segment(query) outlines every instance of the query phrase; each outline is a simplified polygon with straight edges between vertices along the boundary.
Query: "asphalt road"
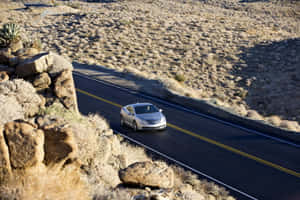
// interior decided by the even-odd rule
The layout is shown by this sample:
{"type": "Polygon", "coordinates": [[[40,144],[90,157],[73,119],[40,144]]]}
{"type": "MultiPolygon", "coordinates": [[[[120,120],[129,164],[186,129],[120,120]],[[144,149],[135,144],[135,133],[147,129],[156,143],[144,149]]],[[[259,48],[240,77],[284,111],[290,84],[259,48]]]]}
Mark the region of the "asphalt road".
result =
{"type": "Polygon", "coordinates": [[[300,200],[300,147],[278,141],[259,135],[201,116],[176,108],[169,104],[162,103],[151,98],[147,98],[143,95],[135,94],[80,76],[74,74],[74,79],[77,90],[78,103],[80,112],[84,114],[93,113],[98,113],[106,118],[109,122],[112,128],[166,155],[226,184],[239,190],[240,192],[230,190],[231,194],[239,199],[282,200],[300,200]],[[137,102],[150,102],[163,109],[168,121],[169,125],[165,131],[154,132],[134,132],[129,128],[124,128],[120,127],[119,106],[137,102]]]}

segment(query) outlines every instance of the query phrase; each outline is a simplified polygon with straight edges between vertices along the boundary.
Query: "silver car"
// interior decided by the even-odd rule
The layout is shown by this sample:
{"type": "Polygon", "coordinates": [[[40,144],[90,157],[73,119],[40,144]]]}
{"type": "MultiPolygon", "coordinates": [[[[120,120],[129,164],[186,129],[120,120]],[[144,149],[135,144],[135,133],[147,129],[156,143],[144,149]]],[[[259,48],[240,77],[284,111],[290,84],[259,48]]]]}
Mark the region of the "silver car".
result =
{"type": "Polygon", "coordinates": [[[127,105],[121,108],[120,114],[121,124],[122,126],[127,125],[133,128],[135,130],[133,131],[152,129],[158,130],[162,130],[166,128],[167,122],[166,123],[166,118],[162,112],[162,110],[157,108],[157,107],[150,103],[137,103],[133,104],[127,105]]]}

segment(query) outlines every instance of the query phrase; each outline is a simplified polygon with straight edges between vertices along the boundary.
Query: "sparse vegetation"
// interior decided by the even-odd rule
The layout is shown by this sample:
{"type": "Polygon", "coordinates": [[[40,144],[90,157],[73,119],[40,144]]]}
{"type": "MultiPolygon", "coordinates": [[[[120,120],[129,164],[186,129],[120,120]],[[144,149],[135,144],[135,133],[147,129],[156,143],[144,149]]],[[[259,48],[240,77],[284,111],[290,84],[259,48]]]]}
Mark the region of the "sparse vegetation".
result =
{"type": "Polygon", "coordinates": [[[19,172],[15,171],[14,175],[8,183],[0,185],[0,199],[9,200],[32,200],[34,199],[39,200],[46,199],[65,200],[69,199],[78,200],[86,200],[91,199],[89,195],[89,191],[87,186],[83,179],[81,179],[80,171],[72,166],[68,166],[62,169],[56,167],[58,166],[47,168],[39,165],[39,168],[25,172],[21,171],[19,172]]]}
{"type": "Polygon", "coordinates": [[[176,79],[174,80],[177,80],[179,82],[184,82],[186,79],[184,75],[180,73],[177,73],[174,78],[176,79]]]}
{"type": "Polygon", "coordinates": [[[76,9],[80,9],[81,6],[79,2],[68,2],[68,4],[67,5],[72,8],[76,9]]]}
{"type": "Polygon", "coordinates": [[[19,41],[21,39],[20,36],[20,29],[19,25],[18,25],[14,23],[7,23],[3,25],[2,29],[0,29],[0,46],[3,47],[7,47],[12,43],[19,41]]]}

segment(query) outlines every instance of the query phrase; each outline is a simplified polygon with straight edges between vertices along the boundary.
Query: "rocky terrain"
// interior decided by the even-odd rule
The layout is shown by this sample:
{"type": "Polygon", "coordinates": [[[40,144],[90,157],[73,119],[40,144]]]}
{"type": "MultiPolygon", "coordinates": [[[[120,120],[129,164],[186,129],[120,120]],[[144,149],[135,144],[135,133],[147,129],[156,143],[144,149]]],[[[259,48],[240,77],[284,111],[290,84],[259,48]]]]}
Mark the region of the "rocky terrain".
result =
{"type": "Polygon", "coordinates": [[[114,134],[104,119],[98,115],[83,116],[78,111],[75,88],[72,74],[73,66],[67,59],[56,53],[44,51],[33,41],[28,43],[22,42],[18,27],[14,24],[5,24],[0,31],[0,144],[0,199],[7,200],[27,200],[31,199],[40,200],[67,200],[72,199],[85,200],[89,199],[98,200],[201,200],[210,199],[235,200],[225,189],[205,180],[199,180],[196,175],[177,166],[169,164],[145,152],[145,150],[130,143],[123,138],[114,134]]]}
{"type": "Polygon", "coordinates": [[[119,71],[132,72],[149,79],[159,79],[163,81],[169,79],[178,80],[180,89],[175,84],[171,89],[176,90],[185,95],[210,101],[221,107],[230,108],[240,115],[259,120],[263,120],[270,124],[298,132],[300,128],[299,79],[299,65],[300,7],[298,1],[243,1],[233,0],[215,1],[177,0],[89,2],[79,1],[66,2],[62,1],[45,1],[45,6],[30,6],[25,8],[23,4],[15,3],[10,3],[11,9],[3,9],[1,23],[9,21],[15,21],[24,25],[24,30],[30,33],[28,40],[37,40],[45,45],[45,49],[50,50],[69,57],[75,62],[105,66],[119,71]]]}
{"type": "Polygon", "coordinates": [[[300,8],[299,1],[250,1],[228,0],[217,1],[177,0],[154,0],[142,1],[138,0],[108,1],[95,1],[91,2],[77,1],[68,2],[62,1],[45,1],[45,6],[32,6],[26,7],[22,4],[10,3],[12,9],[4,9],[1,13],[1,22],[14,21],[24,25],[24,31],[29,32],[31,36],[28,40],[38,40],[44,44],[46,49],[70,57],[73,61],[94,65],[100,65],[120,71],[131,72],[149,79],[158,79],[162,80],[175,79],[178,83],[172,89],[177,90],[183,95],[194,97],[213,102],[218,106],[230,108],[240,115],[258,120],[262,120],[273,125],[299,132],[300,110],[300,76],[300,48],[300,8]],[[179,91],[178,87],[187,88],[179,91]]]}

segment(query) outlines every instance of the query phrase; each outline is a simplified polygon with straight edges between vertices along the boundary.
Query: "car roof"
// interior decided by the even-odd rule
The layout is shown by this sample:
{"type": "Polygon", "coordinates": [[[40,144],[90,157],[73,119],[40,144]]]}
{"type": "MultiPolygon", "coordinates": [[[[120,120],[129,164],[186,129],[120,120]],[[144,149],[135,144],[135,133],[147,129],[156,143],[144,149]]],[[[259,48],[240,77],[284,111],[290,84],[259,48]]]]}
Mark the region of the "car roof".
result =
{"type": "Polygon", "coordinates": [[[127,105],[124,107],[130,106],[134,107],[139,106],[149,105],[153,105],[154,104],[143,102],[145,103],[136,103],[127,105]]]}

